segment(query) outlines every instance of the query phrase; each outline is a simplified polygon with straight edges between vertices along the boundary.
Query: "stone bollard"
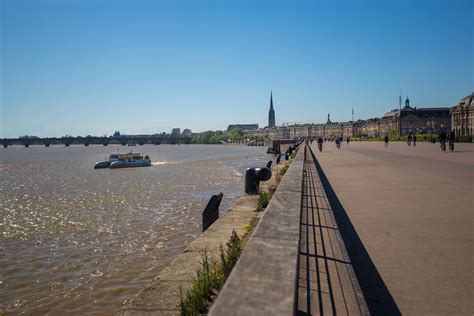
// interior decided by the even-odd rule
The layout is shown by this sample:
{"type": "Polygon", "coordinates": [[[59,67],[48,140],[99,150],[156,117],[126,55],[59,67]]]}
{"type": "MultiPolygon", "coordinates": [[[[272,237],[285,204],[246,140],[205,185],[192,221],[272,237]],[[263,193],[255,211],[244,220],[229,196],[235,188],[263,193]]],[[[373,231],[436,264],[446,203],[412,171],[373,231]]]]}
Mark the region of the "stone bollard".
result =
{"type": "Polygon", "coordinates": [[[270,168],[264,167],[262,168],[249,168],[246,170],[245,179],[245,193],[248,194],[255,195],[259,193],[259,187],[260,181],[266,181],[270,179],[272,175],[272,172],[270,168]]]}
{"type": "Polygon", "coordinates": [[[212,196],[202,214],[202,232],[203,232],[209,228],[219,217],[219,207],[223,197],[223,193],[221,191],[219,194],[215,195],[212,196]]]}

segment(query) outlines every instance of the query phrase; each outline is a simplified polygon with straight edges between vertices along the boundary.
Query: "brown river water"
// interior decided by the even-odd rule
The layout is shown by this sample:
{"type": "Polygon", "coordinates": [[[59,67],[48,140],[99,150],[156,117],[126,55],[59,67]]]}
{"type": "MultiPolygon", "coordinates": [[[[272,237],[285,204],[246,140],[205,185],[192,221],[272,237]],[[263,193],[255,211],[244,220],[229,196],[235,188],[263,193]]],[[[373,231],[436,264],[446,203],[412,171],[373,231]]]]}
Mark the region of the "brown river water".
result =
{"type": "Polygon", "coordinates": [[[149,145],[133,147],[113,146],[79,146],[59,146],[45,147],[41,146],[0,148],[0,315],[20,314],[35,315],[107,315],[114,314],[146,285],[201,232],[201,214],[211,195],[223,191],[224,197],[220,210],[224,213],[243,193],[245,168],[255,166],[264,166],[271,156],[266,155],[266,147],[253,147],[218,145],[149,145]],[[153,162],[152,167],[124,169],[93,169],[94,163],[115,152],[126,152],[131,149],[149,154],[153,162]]]}

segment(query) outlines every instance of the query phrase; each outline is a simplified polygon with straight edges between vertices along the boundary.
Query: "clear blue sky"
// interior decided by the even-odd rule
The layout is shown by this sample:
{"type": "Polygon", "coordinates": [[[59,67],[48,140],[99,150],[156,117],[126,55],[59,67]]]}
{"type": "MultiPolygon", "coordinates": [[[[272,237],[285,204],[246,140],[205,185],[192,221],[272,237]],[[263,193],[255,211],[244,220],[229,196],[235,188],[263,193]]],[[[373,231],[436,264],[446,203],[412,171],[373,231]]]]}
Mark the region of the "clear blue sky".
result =
{"type": "Polygon", "coordinates": [[[350,120],[353,105],[356,119],[380,116],[398,105],[399,88],[417,107],[452,106],[461,98],[474,90],[473,69],[474,1],[242,1],[98,1],[76,0],[48,1],[1,0],[1,115],[0,137],[16,137],[24,134],[43,136],[112,134],[116,130],[126,133],[152,133],[170,131],[172,127],[189,128],[195,131],[222,129],[233,123],[256,123],[266,126],[271,88],[273,92],[277,124],[288,122],[325,122],[328,111],[334,121],[350,120]]]}

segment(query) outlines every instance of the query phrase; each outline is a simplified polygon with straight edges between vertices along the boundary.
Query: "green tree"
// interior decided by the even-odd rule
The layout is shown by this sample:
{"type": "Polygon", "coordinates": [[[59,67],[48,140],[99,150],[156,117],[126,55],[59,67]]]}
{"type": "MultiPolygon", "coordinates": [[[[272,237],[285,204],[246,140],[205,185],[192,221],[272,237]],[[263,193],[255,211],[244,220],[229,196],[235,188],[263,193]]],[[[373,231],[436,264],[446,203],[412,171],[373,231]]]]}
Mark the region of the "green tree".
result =
{"type": "Polygon", "coordinates": [[[239,128],[235,128],[230,131],[230,138],[231,142],[236,142],[243,139],[243,134],[241,130],[239,128]]]}

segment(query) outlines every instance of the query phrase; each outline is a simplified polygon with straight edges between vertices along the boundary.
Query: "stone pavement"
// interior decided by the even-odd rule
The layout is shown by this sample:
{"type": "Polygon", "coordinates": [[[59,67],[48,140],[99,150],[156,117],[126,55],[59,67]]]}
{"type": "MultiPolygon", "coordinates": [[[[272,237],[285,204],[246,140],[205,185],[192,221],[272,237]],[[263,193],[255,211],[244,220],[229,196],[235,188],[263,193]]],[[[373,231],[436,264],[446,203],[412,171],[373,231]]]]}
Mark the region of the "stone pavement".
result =
{"type": "Polygon", "coordinates": [[[297,315],[368,315],[368,310],[344,244],[340,235],[338,226],[335,220],[332,208],[328,201],[314,162],[314,155],[308,150],[306,154],[303,176],[303,189],[300,234],[300,251],[297,302],[297,315]]]}
{"type": "Polygon", "coordinates": [[[370,312],[374,315],[473,315],[473,270],[474,144],[455,144],[455,152],[441,152],[438,144],[418,143],[416,147],[408,147],[406,143],[390,143],[388,148],[379,142],[351,142],[349,146],[344,143],[339,151],[333,143],[324,143],[322,154],[312,145],[317,158],[317,167],[351,259],[370,312]]]}

